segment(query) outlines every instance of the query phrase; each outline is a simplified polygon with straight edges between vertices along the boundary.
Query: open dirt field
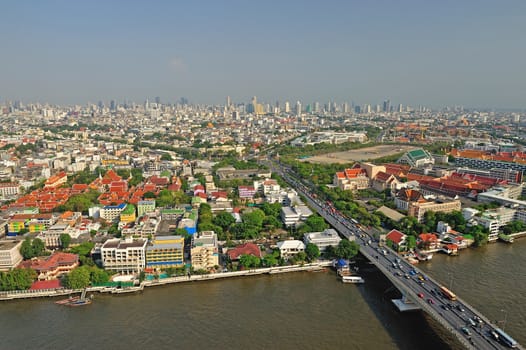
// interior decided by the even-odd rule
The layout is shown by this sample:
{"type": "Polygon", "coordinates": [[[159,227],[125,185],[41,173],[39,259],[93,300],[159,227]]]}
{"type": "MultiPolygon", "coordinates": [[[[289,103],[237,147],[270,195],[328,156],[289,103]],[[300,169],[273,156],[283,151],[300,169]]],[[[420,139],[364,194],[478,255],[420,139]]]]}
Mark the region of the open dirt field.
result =
{"type": "Polygon", "coordinates": [[[405,145],[381,145],[372,147],[346,151],[342,152],[337,152],[320,155],[300,160],[321,164],[340,163],[340,164],[360,161],[372,160],[386,156],[408,151],[417,148],[417,147],[405,145]]]}

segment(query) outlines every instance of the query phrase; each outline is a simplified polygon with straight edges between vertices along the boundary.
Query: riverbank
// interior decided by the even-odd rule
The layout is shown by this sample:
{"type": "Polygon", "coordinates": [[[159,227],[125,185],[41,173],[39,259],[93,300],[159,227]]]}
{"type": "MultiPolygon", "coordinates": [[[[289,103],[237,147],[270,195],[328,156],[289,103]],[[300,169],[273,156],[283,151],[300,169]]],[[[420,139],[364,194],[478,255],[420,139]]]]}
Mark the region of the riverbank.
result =
{"type": "MultiPolygon", "coordinates": [[[[147,281],[142,281],[139,286],[121,288],[113,287],[89,287],[85,290],[92,293],[96,292],[100,293],[115,294],[133,293],[142,291],[146,287],[151,287],[179,283],[194,282],[228,278],[269,274],[269,275],[294,272],[307,271],[319,271],[333,265],[331,261],[319,261],[319,262],[307,264],[254,269],[238,271],[214,273],[209,274],[172,277],[147,281]]],[[[0,301],[4,301],[35,298],[44,298],[64,296],[73,294],[82,293],[83,289],[55,289],[51,290],[24,290],[4,292],[0,292],[0,301]]]]}

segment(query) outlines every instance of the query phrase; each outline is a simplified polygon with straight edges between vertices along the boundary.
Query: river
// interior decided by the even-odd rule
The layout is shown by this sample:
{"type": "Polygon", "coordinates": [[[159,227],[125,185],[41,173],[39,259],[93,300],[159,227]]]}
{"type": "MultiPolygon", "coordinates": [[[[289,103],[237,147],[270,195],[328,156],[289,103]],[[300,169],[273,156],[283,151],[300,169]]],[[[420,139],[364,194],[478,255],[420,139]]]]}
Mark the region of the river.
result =
{"type": "MultiPolygon", "coordinates": [[[[389,300],[398,294],[376,269],[364,262],[359,267],[367,283],[360,285],[341,284],[333,271],[292,273],[268,276],[249,277],[174,285],[150,288],[139,294],[114,296],[96,294],[92,305],[74,308],[55,305],[52,299],[44,299],[3,302],[0,307],[1,349],[76,349],[85,347],[99,349],[195,349],[213,348],[288,349],[424,349],[429,350],[450,348],[441,337],[442,330],[421,313],[399,314],[389,300]]],[[[421,266],[427,273],[448,285],[452,279],[452,288],[460,296],[493,320],[506,320],[505,330],[524,345],[526,338],[520,333],[524,327],[524,310],[526,279],[525,262],[526,240],[522,239],[512,245],[494,244],[481,249],[462,251],[460,257],[435,256],[432,261],[421,266]]]]}

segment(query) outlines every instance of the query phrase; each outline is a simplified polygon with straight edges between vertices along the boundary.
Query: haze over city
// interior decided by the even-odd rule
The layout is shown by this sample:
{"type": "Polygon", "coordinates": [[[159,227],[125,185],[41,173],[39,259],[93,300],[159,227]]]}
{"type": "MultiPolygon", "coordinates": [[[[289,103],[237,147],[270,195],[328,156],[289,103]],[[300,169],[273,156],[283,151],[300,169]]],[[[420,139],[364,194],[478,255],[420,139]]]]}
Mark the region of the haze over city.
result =
{"type": "Polygon", "coordinates": [[[0,57],[1,74],[0,103],[11,100],[72,104],[125,99],[140,102],[159,95],[163,102],[172,103],[184,96],[194,103],[222,104],[228,94],[236,102],[248,102],[254,94],[262,101],[343,101],[377,104],[387,98],[398,103],[436,107],[451,105],[486,108],[524,108],[525,85],[523,64],[526,3],[522,1],[443,1],[434,3],[415,1],[324,1],[272,1],[260,2],[228,1],[172,2],[100,1],[78,2],[56,1],[8,1],[3,4],[0,25],[3,53],[0,57]]]}

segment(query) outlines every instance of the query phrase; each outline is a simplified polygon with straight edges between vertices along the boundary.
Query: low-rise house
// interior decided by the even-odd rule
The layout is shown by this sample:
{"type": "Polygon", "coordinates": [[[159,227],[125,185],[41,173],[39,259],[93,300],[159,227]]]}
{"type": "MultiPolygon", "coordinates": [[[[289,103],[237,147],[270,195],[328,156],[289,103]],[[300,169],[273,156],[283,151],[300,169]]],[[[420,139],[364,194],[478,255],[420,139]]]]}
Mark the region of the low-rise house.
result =
{"type": "Polygon", "coordinates": [[[287,240],[285,241],[281,241],[277,243],[278,248],[280,251],[280,256],[284,259],[288,259],[305,250],[305,245],[302,241],[296,240],[287,240]]]}
{"type": "Polygon", "coordinates": [[[399,251],[405,249],[406,245],[406,238],[407,236],[403,233],[397,230],[393,229],[386,236],[386,241],[390,241],[392,245],[395,250],[399,251]]]}
{"type": "Polygon", "coordinates": [[[227,254],[230,261],[238,261],[241,255],[252,255],[257,257],[260,258],[262,257],[261,251],[258,245],[249,242],[244,244],[239,245],[234,248],[228,249],[227,254]]]}
{"type": "Polygon", "coordinates": [[[37,274],[39,280],[47,280],[56,279],[62,275],[70,272],[78,266],[79,266],[79,258],[77,254],[66,253],[62,252],[56,252],[44,259],[36,259],[25,261],[21,264],[21,267],[33,269],[37,274]]]}
{"type": "Polygon", "coordinates": [[[304,234],[304,241],[305,245],[310,243],[314,244],[319,248],[320,252],[324,252],[328,246],[332,246],[336,247],[339,243],[341,239],[338,234],[334,229],[327,229],[321,232],[313,232],[304,234]]]}

